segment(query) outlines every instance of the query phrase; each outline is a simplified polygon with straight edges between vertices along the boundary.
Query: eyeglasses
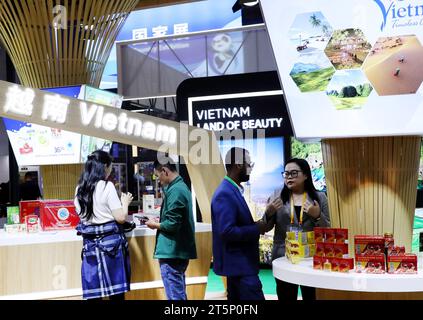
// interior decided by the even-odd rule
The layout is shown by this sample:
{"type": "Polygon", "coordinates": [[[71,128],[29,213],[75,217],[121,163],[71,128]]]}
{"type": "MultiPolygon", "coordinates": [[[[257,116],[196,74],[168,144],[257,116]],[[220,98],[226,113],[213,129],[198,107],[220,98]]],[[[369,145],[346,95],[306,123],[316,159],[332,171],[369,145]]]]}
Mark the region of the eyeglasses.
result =
{"type": "Polygon", "coordinates": [[[286,171],[282,172],[283,177],[285,178],[289,178],[290,175],[293,178],[297,178],[299,172],[304,172],[300,170],[293,170],[291,171],[286,171]]]}
{"type": "Polygon", "coordinates": [[[252,169],[253,167],[254,169],[255,163],[254,162],[249,162],[251,163],[246,163],[244,164],[252,169]]]}

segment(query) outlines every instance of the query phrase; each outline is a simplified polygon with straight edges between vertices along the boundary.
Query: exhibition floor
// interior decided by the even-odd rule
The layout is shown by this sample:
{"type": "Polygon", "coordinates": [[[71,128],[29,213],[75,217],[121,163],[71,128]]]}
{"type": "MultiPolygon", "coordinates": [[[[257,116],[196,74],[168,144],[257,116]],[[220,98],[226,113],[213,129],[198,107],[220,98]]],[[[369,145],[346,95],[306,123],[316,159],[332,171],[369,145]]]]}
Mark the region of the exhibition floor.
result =
{"type": "MultiPolygon", "coordinates": [[[[222,278],[214,273],[211,268],[208,277],[208,282],[206,292],[206,300],[225,300],[225,290],[223,285],[222,278]]],[[[276,291],[276,285],[275,280],[272,274],[272,269],[261,269],[259,276],[261,281],[263,285],[263,291],[267,300],[277,300],[276,291]]]]}

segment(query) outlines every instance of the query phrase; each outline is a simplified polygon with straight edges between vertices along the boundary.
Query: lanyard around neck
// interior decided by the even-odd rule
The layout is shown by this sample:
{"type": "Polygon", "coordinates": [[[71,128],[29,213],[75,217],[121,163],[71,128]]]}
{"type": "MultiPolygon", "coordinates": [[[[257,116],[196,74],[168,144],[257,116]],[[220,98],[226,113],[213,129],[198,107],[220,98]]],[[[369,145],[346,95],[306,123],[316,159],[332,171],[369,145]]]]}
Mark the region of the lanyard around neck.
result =
{"type": "MultiPolygon", "coordinates": [[[[303,195],[301,210],[300,213],[300,217],[299,224],[301,227],[303,220],[304,206],[306,201],[307,195],[307,194],[305,191],[303,195]]],[[[291,225],[295,224],[294,223],[294,201],[292,193],[291,195],[291,225]]]]}

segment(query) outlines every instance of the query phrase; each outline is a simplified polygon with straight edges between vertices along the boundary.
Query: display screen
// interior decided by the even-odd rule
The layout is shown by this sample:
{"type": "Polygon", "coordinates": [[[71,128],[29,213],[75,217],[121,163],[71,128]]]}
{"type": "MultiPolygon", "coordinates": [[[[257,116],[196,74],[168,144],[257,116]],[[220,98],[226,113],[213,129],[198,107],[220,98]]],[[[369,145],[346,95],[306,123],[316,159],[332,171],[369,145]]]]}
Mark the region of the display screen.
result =
{"type": "MultiPolygon", "coordinates": [[[[18,164],[19,166],[80,163],[81,135],[76,133],[66,131],[19,121],[3,118],[6,130],[18,164]]],[[[47,91],[68,96],[74,98],[80,98],[81,85],[80,86],[69,87],[49,89],[44,89],[47,91]]]]}
{"type": "Polygon", "coordinates": [[[261,6],[277,62],[279,74],[296,136],[300,138],[320,138],[407,135],[423,134],[423,90],[421,84],[423,80],[423,23],[423,12],[421,0],[338,0],[334,2],[323,0],[301,0],[295,1],[261,0],[261,6]]]}
{"type": "Polygon", "coordinates": [[[255,163],[249,181],[243,184],[245,189],[244,196],[255,220],[262,218],[267,204],[267,201],[274,191],[283,186],[283,178],[281,174],[284,169],[284,138],[278,138],[254,139],[220,141],[219,146],[223,159],[227,152],[233,147],[239,147],[248,150],[250,155],[251,161],[255,163]]]}
{"type": "MultiPolygon", "coordinates": [[[[84,95],[84,100],[95,103],[117,108],[121,108],[123,100],[121,96],[110,92],[98,89],[88,86],[83,86],[84,95]]],[[[97,150],[101,150],[106,152],[110,152],[112,147],[112,141],[90,136],[82,135],[81,146],[81,157],[80,162],[82,163],[86,162],[88,155],[97,150]]]]}
{"type": "Polygon", "coordinates": [[[321,147],[321,143],[309,143],[305,144],[293,138],[292,140],[291,149],[292,158],[298,158],[306,160],[310,166],[314,186],[318,191],[327,192],[323,160],[323,156],[321,147]]]}
{"type": "MultiPolygon", "coordinates": [[[[253,131],[264,130],[266,137],[275,136],[287,136],[292,135],[292,130],[288,114],[285,108],[278,107],[284,103],[283,96],[281,91],[263,91],[261,92],[254,92],[219,95],[194,97],[188,98],[188,115],[189,123],[201,128],[218,132],[224,130],[229,131],[240,130],[244,132],[249,131],[253,131]]],[[[245,133],[243,137],[248,137],[245,133]]],[[[229,135],[226,139],[231,138],[229,135]]]]}
{"type": "MultiPolygon", "coordinates": [[[[232,8],[235,0],[208,0],[184,4],[134,11],[129,16],[117,37],[117,41],[141,39],[171,35],[242,26],[240,11],[233,13],[232,8]]],[[[210,57],[208,63],[204,55],[204,37],[197,41],[180,39],[175,41],[167,41],[172,50],[164,44],[161,48],[160,62],[181,72],[186,72],[180,61],[190,70],[195,77],[206,76],[207,67],[210,75],[220,75],[225,71],[235,52],[242,43],[242,37],[233,37],[229,35],[221,35],[208,39],[209,53],[210,57]],[[171,52],[178,48],[178,58],[171,52]]],[[[114,46],[105,68],[100,88],[104,89],[117,88],[117,65],[116,46],[114,46]]],[[[139,52],[147,55],[151,49],[152,43],[138,47],[139,52]]],[[[158,60],[157,49],[151,51],[148,57],[158,60]]],[[[235,61],[231,63],[230,68],[239,68],[241,62],[235,61]]]]}

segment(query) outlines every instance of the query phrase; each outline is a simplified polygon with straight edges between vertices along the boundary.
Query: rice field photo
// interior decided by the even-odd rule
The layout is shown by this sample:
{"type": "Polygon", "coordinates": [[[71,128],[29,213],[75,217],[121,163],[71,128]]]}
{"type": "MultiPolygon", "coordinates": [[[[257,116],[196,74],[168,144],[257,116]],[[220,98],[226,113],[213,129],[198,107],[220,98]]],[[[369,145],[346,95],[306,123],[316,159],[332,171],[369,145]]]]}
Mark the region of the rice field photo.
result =
{"type": "Polygon", "coordinates": [[[302,93],[303,92],[325,91],[335,71],[335,70],[330,62],[323,52],[319,52],[311,54],[301,54],[290,73],[290,75],[302,93]]]}
{"type": "Polygon", "coordinates": [[[378,94],[382,96],[387,95],[412,94],[416,93],[420,86],[423,80],[423,48],[418,39],[415,35],[400,36],[379,38],[373,47],[363,66],[363,70],[378,94]]]}
{"type": "Polygon", "coordinates": [[[369,53],[371,49],[371,45],[367,41],[363,33],[360,29],[346,29],[342,30],[335,30],[325,50],[326,54],[334,66],[337,70],[348,69],[353,69],[360,68],[369,53]]]}
{"type": "Polygon", "coordinates": [[[297,15],[289,31],[289,38],[292,45],[299,53],[311,53],[317,51],[323,51],[327,44],[331,36],[333,30],[326,19],[321,12],[311,12],[297,15]]]}
{"type": "Polygon", "coordinates": [[[361,108],[367,101],[369,96],[373,90],[371,85],[368,80],[360,69],[356,69],[354,70],[345,70],[337,71],[333,77],[327,88],[326,93],[337,110],[345,110],[361,108]]]}

